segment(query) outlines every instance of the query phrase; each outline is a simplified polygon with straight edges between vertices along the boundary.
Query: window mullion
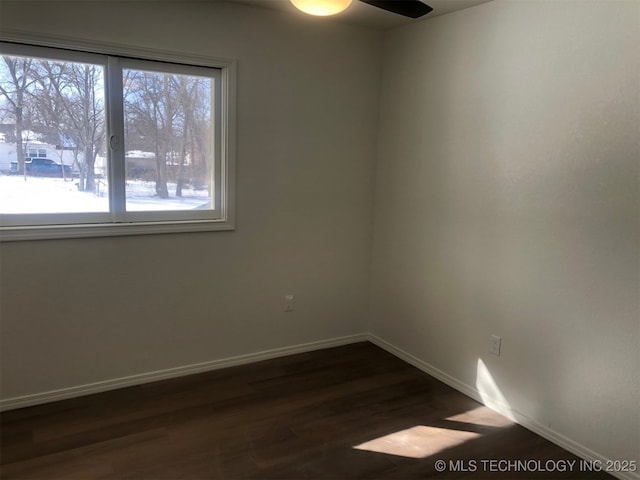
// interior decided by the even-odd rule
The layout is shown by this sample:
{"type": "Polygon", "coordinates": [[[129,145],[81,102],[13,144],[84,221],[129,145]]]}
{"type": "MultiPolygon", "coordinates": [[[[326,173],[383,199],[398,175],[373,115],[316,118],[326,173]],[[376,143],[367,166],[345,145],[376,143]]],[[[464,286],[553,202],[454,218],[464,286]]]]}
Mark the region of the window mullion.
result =
{"type": "Polygon", "coordinates": [[[107,136],[107,148],[109,163],[110,210],[115,222],[123,222],[125,215],[125,156],[124,133],[124,107],[122,66],[118,57],[108,57],[106,99],[107,121],[108,125],[107,136]]]}

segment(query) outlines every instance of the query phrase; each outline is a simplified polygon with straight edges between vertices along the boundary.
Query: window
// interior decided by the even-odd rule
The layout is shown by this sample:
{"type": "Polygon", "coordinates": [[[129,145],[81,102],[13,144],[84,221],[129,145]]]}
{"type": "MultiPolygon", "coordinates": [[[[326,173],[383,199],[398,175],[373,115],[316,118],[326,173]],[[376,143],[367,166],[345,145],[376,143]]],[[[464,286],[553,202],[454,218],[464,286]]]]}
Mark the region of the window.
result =
{"type": "Polygon", "coordinates": [[[12,152],[12,158],[0,158],[0,240],[12,240],[232,229],[233,160],[231,134],[233,63],[228,61],[178,56],[164,52],[131,56],[118,52],[94,53],[5,42],[0,44],[0,120],[4,134],[0,141],[14,145],[0,152],[12,152]]]}

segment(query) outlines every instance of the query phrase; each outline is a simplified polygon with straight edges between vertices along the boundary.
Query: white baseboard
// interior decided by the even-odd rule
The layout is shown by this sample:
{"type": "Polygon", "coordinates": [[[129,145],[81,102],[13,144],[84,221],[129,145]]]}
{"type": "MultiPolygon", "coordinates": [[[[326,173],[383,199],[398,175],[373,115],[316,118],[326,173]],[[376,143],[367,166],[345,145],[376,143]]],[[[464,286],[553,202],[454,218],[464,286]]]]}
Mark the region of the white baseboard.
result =
{"type": "Polygon", "coordinates": [[[366,341],[369,337],[365,334],[351,335],[280,348],[201,363],[140,374],[61,389],[40,393],[0,400],[0,411],[4,411],[67,399],[132,386],[208,371],[246,364],[279,357],[366,341]]]}
{"type": "MultiPolygon", "coordinates": [[[[499,399],[484,399],[477,389],[453,377],[373,334],[369,334],[367,338],[370,342],[437,379],[486,406],[508,417],[524,427],[583,459],[592,462],[600,462],[599,465],[607,465],[607,461],[614,460],[606,457],[538,422],[534,419],[510,407],[505,406],[499,399]]],[[[621,480],[640,480],[640,472],[608,472],[621,480]]]]}

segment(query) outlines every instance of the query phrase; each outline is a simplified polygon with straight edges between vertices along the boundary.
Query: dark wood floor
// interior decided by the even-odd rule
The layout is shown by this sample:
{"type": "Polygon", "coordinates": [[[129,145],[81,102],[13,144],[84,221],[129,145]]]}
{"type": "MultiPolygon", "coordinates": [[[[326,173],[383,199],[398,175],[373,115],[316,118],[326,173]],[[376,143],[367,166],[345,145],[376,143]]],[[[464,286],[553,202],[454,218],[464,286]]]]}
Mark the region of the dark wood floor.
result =
{"type": "Polygon", "coordinates": [[[2,413],[1,418],[1,476],[5,479],[267,479],[436,478],[457,479],[494,478],[586,479],[613,478],[601,473],[580,471],[578,458],[497,414],[371,344],[363,343],[303,354],[2,413]],[[534,460],[544,467],[574,461],[572,472],[517,472],[505,462],[516,460],[528,461],[527,470],[537,470],[534,460]],[[436,472],[436,460],[445,460],[445,472],[436,472]]]}

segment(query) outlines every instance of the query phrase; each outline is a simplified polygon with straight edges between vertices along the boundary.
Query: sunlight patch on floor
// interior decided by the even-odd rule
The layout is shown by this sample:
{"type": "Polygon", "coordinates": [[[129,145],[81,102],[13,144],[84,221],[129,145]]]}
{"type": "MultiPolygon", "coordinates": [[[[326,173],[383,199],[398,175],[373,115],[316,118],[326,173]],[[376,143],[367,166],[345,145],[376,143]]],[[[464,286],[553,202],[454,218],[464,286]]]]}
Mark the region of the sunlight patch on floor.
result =
{"type": "Polygon", "coordinates": [[[356,446],[353,448],[360,450],[412,458],[425,458],[478,437],[480,433],[420,425],[414,427],[383,436],[356,446]]]}
{"type": "Polygon", "coordinates": [[[451,421],[470,424],[483,427],[507,427],[513,425],[513,421],[485,406],[479,406],[466,412],[447,417],[446,420],[451,421]]]}
{"type": "Polygon", "coordinates": [[[482,360],[478,359],[477,368],[476,387],[485,406],[480,406],[458,414],[447,417],[444,422],[450,422],[449,428],[419,425],[392,433],[363,443],[353,447],[354,449],[411,458],[426,458],[448,449],[480,437],[482,433],[471,431],[480,427],[487,427],[491,429],[507,427],[515,423],[515,417],[508,402],[502,393],[487,367],[482,360]]]}

